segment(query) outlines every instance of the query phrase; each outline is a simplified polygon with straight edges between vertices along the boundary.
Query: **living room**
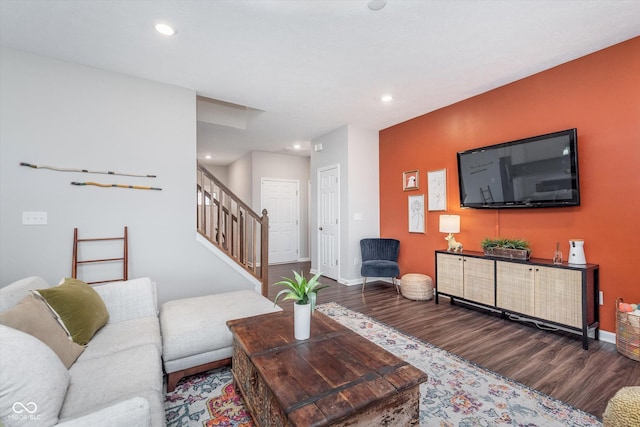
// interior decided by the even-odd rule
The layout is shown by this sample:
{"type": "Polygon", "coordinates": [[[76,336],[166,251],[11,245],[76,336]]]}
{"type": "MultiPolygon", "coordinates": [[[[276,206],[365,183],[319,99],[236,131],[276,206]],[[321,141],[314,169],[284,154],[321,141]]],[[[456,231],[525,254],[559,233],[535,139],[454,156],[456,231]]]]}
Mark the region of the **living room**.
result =
{"type": "MultiPolygon", "coordinates": [[[[640,38],[636,37],[378,131],[347,125],[313,139],[312,143],[323,143],[325,151],[311,154],[311,181],[323,164],[320,156],[353,145],[354,152],[338,154],[345,160],[344,177],[351,179],[348,194],[363,205],[346,207],[343,218],[351,221],[355,213],[366,212],[366,226],[354,221],[343,237],[341,283],[358,284],[360,267],[354,265],[360,237],[376,235],[401,239],[400,271],[435,274],[434,252],[447,246],[437,224],[442,213],[461,215],[460,233],[455,234],[466,250],[478,250],[485,237],[509,237],[529,239],[534,257],[551,258],[558,241],[566,258],[569,239],[584,238],[587,261],[599,265],[603,300],[600,309],[601,339],[615,343],[615,301],[619,296],[630,302],[640,302],[640,288],[633,274],[633,239],[640,230],[638,220],[640,181],[635,170],[640,154],[639,102],[640,38]],[[582,201],[578,207],[516,210],[480,210],[459,208],[456,152],[575,127],[578,131],[582,201]],[[425,211],[425,233],[409,233],[407,217],[407,196],[427,193],[427,172],[446,169],[447,211],[425,211]],[[418,170],[419,188],[410,192],[402,191],[403,172],[418,170]],[[361,183],[373,182],[360,192],[361,183]],[[370,191],[379,197],[370,201],[370,191]]],[[[26,276],[39,275],[53,283],[70,273],[73,228],[95,235],[118,235],[126,224],[130,229],[130,277],[152,277],[158,284],[159,301],[251,288],[255,285],[196,242],[194,178],[197,153],[196,90],[2,46],[0,54],[0,187],[1,191],[0,222],[0,287],[26,276]],[[104,182],[159,187],[162,191],[139,191],[69,185],[82,176],[22,167],[19,162],[154,174],[157,178],[113,177],[104,182]],[[22,226],[22,212],[47,212],[47,226],[22,226]]],[[[310,251],[312,270],[319,270],[315,253],[310,251]]],[[[312,212],[309,229],[318,225],[312,212]]],[[[309,247],[314,248],[318,243],[311,237],[309,247]]]]}
{"type": "MultiPolygon", "coordinates": [[[[519,237],[531,240],[534,257],[550,258],[557,241],[568,256],[568,238],[584,238],[588,262],[601,264],[602,330],[614,333],[613,303],[618,296],[632,301],[639,298],[637,287],[630,283],[632,265],[628,237],[634,235],[637,181],[630,176],[638,149],[632,142],[636,134],[633,71],[637,38],[380,131],[380,135],[355,126],[345,126],[316,138],[313,143],[324,143],[324,152],[312,153],[310,179],[327,158],[342,162],[345,180],[354,182],[343,195],[358,202],[343,207],[342,222],[350,227],[342,237],[340,282],[357,284],[360,268],[354,264],[360,238],[377,234],[398,237],[403,241],[400,261],[403,271],[434,273],[434,258],[423,254],[445,246],[437,227],[439,212],[426,212],[426,234],[408,233],[406,225],[406,195],[426,193],[426,171],[446,169],[448,213],[461,213],[462,219],[460,238],[468,249],[477,249],[485,236],[519,237]],[[574,127],[578,128],[583,204],[576,208],[511,211],[459,210],[455,152],[574,127]],[[419,190],[407,193],[400,187],[403,171],[419,170],[422,185],[419,190]],[[625,198],[625,209],[612,213],[610,201],[625,198]],[[353,213],[367,212],[363,220],[353,221],[353,213]],[[364,160],[379,162],[379,169],[370,168],[364,160]],[[375,183],[379,182],[379,200],[368,200],[376,196],[375,183]],[[379,141],[379,156],[373,150],[379,141]]],[[[195,91],[5,48],[2,53],[2,254],[0,278],[3,284],[35,272],[51,280],[69,274],[73,228],[97,235],[118,235],[125,224],[131,231],[131,276],[151,275],[159,281],[160,301],[253,286],[194,241],[194,195],[191,191],[197,147],[195,91]],[[158,175],[155,179],[133,178],[119,182],[164,188],[161,192],[106,191],[99,188],[70,186],[71,177],[51,171],[19,167],[20,162],[105,169],[133,170],[158,175]],[[20,227],[20,217],[24,211],[48,211],[48,226],[20,227]],[[222,279],[213,285],[208,279],[213,275],[222,279]],[[189,287],[178,286],[188,277],[189,287]]],[[[320,269],[315,256],[304,247],[300,255],[312,260],[312,269],[320,269]]],[[[309,229],[316,230],[315,214],[310,215],[309,229]]],[[[315,253],[315,232],[307,246],[315,253]]]]}

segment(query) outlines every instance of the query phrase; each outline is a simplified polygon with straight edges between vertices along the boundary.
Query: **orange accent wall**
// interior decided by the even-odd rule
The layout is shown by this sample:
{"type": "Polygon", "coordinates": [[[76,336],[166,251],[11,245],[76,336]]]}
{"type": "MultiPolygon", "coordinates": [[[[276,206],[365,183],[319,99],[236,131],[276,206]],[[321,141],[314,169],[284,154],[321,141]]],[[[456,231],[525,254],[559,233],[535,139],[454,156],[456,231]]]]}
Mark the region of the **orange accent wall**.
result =
{"type": "Polygon", "coordinates": [[[551,258],[556,242],[560,242],[564,258],[568,257],[570,238],[583,238],[587,262],[600,265],[600,288],[604,293],[604,305],[600,307],[601,329],[615,333],[615,301],[618,296],[630,303],[640,303],[640,36],[496,89],[380,131],[380,172],[381,236],[401,239],[400,260],[401,271],[434,274],[434,250],[446,248],[445,235],[438,231],[439,215],[444,213],[461,215],[461,232],[455,236],[469,250],[481,250],[480,242],[486,237],[525,238],[531,243],[533,257],[551,258]],[[467,149],[519,139],[575,127],[578,131],[581,206],[564,208],[481,210],[460,208],[456,153],[467,149]],[[427,194],[427,172],[446,168],[448,212],[426,212],[426,234],[408,233],[407,195],[419,194],[427,194]],[[419,169],[419,190],[404,192],[402,184],[402,172],[419,169]]]}

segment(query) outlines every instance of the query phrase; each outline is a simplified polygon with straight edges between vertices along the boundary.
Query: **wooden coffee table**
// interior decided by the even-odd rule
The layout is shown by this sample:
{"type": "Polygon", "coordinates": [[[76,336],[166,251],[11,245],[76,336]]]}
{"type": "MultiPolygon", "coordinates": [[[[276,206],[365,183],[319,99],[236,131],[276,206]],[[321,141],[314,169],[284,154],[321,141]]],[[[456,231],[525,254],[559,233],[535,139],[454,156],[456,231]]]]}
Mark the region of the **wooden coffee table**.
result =
{"type": "Polygon", "coordinates": [[[310,339],[298,342],[293,335],[293,314],[291,310],[226,322],[234,336],[232,369],[235,387],[242,395],[257,426],[398,426],[419,425],[419,385],[428,379],[426,374],[319,312],[313,314],[310,339]]]}

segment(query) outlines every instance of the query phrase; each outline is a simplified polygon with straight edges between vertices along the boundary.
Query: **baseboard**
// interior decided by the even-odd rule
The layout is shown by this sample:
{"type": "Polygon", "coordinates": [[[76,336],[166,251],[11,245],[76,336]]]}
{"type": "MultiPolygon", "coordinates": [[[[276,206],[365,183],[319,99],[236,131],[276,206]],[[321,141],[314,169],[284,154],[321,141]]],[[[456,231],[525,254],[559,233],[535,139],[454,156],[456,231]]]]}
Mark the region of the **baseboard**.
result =
{"type": "MultiPolygon", "coordinates": [[[[364,280],[363,278],[359,278],[355,279],[341,279],[337,282],[347,286],[358,286],[363,284],[364,280]]],[[[381,281],[389,284],[393,284],[393,282],[391,278],[377,278],[372,277],[368,278],[368,283],[370,283],[376,281],[381,281]]],[[[396,282],[399,283],[399,280],[396,282]]]]}
{"type": "MultiPolygon", "coordinates": [[[[336,281],[340,284],[347,286],[353,286],[360,285],[364,282],[362,278],[354,279],[350,279],[338,278],[336,281]]],[[[310,268],[310,274],[314,275],[318,273],[320,271],[316,270],[318,269],[310,268]]]]}
{"type": "Polygon", "coordinates": [[[363,280],[361,279],[340,279],[339,278],[338,283],[342,284],[346,286],[357,286],[362,284],[363,280]]]}
{"type": "Polygon", "coordinates": [[[310,258],[300,258],[294,261],[290,261],[274,262],[270,262],[269,265],[278,265],[296,263],[305,262],[309,262],[310,260],[310,258]]]}
{"type": "Polygon", "coordinates": [[[599,340],[602,341],[614,344],[616,344],[616,334],[608,331],[600,330],[599,333],[599,340]]]}

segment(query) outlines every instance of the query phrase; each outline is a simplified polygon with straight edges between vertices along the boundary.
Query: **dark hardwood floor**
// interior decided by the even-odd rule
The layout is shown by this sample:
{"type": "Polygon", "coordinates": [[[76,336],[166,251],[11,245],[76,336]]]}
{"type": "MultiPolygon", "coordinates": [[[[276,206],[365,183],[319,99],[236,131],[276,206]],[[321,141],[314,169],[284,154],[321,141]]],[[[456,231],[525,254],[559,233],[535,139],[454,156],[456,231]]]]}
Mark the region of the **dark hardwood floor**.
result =
{"type": "MultiPolygon", "coordinates": [[[[609,399],[623,386],[640,385],[640,362],[634,361],[619,354],[614,344],[589,339],[589,350],[583,350],[581,336],[568,333],[543,331],[533,325],[508,320],[494,314],[456,304],[451,306],[446,298],[440,298],[440,305],[431,301],[411,301],[397,294],[390,284],[379,282],[368,283],[365,292],[361,294],[361,286],[345,286],[323,276],[320,282],[331,286],[318,292],[318,303],[335,302],[347,308],[360,312],[401,331],[437,346],[495,372],[512,379],[601,418],[609,399]]],[[[292,275],[292,270],[304,271],[308,278],[310,262],[269,266],[270,284],[292,275]]],[[[269,298],[273,299],[280,287],[269,286],[269,298]]],[[[292,301],[278,304],[285,309],[292,309],[292,301]]]]}

